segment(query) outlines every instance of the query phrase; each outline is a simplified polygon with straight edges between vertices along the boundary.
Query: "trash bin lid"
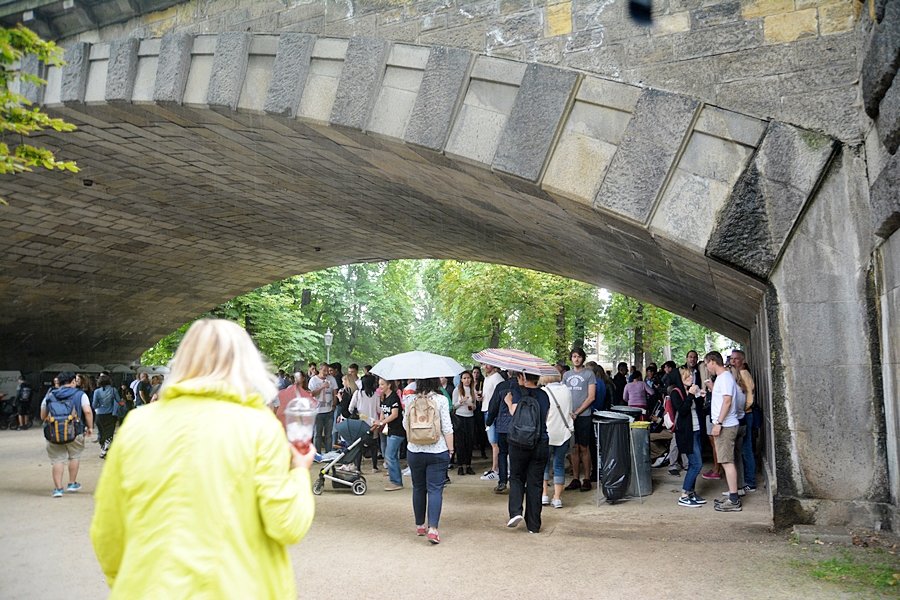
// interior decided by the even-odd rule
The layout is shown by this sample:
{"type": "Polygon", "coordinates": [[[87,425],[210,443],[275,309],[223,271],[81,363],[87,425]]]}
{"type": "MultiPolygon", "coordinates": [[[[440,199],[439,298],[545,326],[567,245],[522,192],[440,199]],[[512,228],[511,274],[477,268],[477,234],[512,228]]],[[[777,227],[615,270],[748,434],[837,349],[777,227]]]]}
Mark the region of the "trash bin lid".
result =
{"type": "Polygon", "coordinates": [[[652,422],[646,421],[634,421],[629,425],[633,429],[648,429],[652,422]]]}
{"type": "Polygon", "coordinates": [[[644,410],[639,407],[633,406],[613,406],[610,411],[621,413],[625,413],[631,415],[643,415],[644,410]]]}
{"type": "Polygon", "coordinates": [[[632,419],[627,415],[620,413],[608,411],[594,411],[592,415],[594,422],[610,423],[613,422],[627,422],[632,419]]]}

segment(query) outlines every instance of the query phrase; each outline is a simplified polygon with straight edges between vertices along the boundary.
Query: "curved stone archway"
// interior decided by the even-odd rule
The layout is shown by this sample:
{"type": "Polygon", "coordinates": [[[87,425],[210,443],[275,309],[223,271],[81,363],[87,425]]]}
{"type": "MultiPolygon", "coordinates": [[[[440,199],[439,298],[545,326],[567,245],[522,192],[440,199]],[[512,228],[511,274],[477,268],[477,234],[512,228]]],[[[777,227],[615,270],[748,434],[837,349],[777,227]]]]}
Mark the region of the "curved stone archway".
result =
{"type": "Polygon", "coordinates": [[[78,132],[48,140],[83,168],[81,176],[25,176],[6,186],[11,205],[3,223],[4,332],[15,343],[2,348],[6,362],[52,361],[75,354],[97,362],[132,355],[193,316],[237,294],[288,275],[343,263],[410,257],[477,259],[539,269],[614,288],[707,324],[737,339],[747,340],[758,316],[767,278],[790,231],[835,150],[832,139],[777,122],[769,123],[675,94],[618,83],[564,69],[488,57],[457,49],[408,45],[369,38],[319,38],[306,34],[225,33],[206,36],[174,34],[158,39],[71,45],[65,69],[49,69],[46,93],[25,89],[30,97],[80,125],[78,132]]]}

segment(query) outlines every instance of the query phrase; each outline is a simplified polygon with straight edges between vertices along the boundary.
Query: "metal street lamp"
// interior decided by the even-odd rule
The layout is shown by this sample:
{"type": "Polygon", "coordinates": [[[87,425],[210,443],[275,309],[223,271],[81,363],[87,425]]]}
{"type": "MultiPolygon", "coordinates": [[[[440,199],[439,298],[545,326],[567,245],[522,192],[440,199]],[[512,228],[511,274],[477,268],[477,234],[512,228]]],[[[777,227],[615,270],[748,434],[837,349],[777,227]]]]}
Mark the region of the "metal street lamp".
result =
{"type": "Polygon", "coordinates": [[[326,362],[330,364],[330,351],[333,341],[333,335],[329,327],[324,335],[324,342],[326,349],[326,362]]]}

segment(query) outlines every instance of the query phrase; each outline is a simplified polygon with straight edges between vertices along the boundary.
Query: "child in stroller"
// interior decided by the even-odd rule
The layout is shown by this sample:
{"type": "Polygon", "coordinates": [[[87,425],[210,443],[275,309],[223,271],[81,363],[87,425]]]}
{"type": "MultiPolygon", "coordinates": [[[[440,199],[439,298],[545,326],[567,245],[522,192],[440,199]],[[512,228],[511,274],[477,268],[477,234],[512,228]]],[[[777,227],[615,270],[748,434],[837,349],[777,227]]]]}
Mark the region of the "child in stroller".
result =
{"type": "Polygon", "coordinates": [[[321,458],[324,465],[319,469],[318,478],[314,481],[312,490],[315,495],[321,495],[324,490],[326,480],[331,481],[333,489],[348,488],[356,495],[363,495],[367,490],[367,483],[360,470],[364,447],[372,442],[371,434],[365,422],[355,419],[345,419],[336,426],[335,433],[341,441],[341,450],[325,454],[321,458]]]}

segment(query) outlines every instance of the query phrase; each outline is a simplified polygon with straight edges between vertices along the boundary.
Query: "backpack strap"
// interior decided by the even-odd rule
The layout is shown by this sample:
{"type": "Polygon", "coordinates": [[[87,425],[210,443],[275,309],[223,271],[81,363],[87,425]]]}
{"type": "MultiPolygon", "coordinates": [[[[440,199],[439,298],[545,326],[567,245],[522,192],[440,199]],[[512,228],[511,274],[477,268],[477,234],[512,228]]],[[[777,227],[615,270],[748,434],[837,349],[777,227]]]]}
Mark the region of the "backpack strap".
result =
{"type": "MultiPolygon", "coordinates": [[[[555,396],[552,391],[547,387],[542,388],[552,397],[555,405],[561,417],[564,424],[567,424],[567,420],[555,396]]],[[[572,427],[568,427],[568,424],[566,427],[570,432],[574,431],[572,427]]]]}

